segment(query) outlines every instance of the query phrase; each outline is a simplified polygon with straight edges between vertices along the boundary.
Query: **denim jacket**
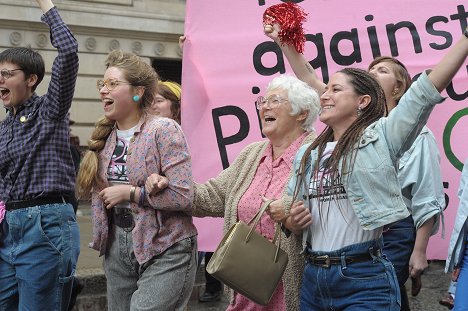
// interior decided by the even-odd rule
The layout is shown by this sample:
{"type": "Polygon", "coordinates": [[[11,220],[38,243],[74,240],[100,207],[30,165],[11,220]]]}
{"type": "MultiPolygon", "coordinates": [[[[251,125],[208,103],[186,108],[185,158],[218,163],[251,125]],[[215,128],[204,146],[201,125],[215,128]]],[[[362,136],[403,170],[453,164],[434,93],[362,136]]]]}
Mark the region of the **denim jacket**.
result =
{"type": "Polygon", "coordinates": [[[461,264],[461,260],[463,257],[463,247],[465,244],[467,233],[468,206],[468,159],[466,159],[461,176],[459,190],[458,189],[459,205],[456,217],[454,227],[452,232],[451,239],[449,244],[448,255],[445,268],[446,272],[452,271],[454,267],[459,267],[461,264]]]}
{"type": "Polygon", "coordinates": [[[428,220],[436,216],[436,220],[433,226],[431,234],[435,234],[438,230],[440,222],[439,218],[445,206],[445,197],[440,168],[440,155],[435,138],[431,131],[425,126],[411,147],[402,157],[398,163],[398,175],[403,198],[413,218],[415,228],[418,229],[428,220]]]}
{"type": "MultiPolygon", "coordinates": [[[[398,159],[410,148],[426,123],[436,103],[440,103],[444,100],[424,72],[405,94],[401,99],[394,113],[375,122],[365,129],[360,139],[356,145],[357,150],[353,165],[345,165],[352,171],[342,171],[342,159],[338,167],[350,203],[361,225],[364,230],[372,230],[404,218],[410,215],[403,199],[397,174],[398,159]]],[[[301,175],[300,168],[301,159],[305,151],[309,146],[309,144],[300,148],[294,160],[294,167],[295,173],[288,184],[288,195],[293,196],[296,182],[300,181],[298,197],[303,199],[306,206],[311,206],[308,195],[308,191],[312,173],[318,157],[318,149],[312,150],[305,167],[305,172],[301,175]],[[306,177],[301,181],[300,175],[306,177]]],[[[309,231],[305,230],[303,236],[303,248],[309,239],[309,231]]]]}

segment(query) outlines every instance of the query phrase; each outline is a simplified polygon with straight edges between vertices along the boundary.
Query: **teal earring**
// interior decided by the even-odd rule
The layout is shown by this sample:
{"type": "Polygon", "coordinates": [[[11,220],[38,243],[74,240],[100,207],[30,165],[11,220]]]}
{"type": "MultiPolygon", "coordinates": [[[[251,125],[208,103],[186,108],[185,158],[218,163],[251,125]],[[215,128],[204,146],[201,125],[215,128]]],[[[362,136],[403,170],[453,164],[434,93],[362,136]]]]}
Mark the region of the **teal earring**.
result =
{"type": "Polygon", "coordinates": [[[133,97],[133,101],[136,102],[138,102],[140,100],[140,96],[138,95],[134,95],[133,97]]]}

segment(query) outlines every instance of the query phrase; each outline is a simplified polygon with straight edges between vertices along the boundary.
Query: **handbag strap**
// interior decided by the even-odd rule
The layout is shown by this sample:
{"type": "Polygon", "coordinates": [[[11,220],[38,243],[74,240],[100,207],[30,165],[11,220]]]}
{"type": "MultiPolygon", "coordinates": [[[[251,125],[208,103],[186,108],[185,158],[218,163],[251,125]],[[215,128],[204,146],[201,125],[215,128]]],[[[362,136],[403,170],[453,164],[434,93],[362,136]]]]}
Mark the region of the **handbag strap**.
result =
{"type": "MultiPolygon", "coordinates": [[[[263,204],[257,213],[248,223],[248,224],[251,228],[245,239],[246,244],[249,241],[252,234],[261,218],[261,217],[266,210],[269,206],[274,200],[267,200],[267,201],[263,203],[263,204]]],[[[275,221],[275,233],[274,238],[272,242],[274,244],[277,246],[276,252],[275,253],[274,262],[277,262],[280,247],[281,243],[280,232],[281,234],[281,229],[279,225],[275,221]],[[276,244],[276,241],[278,241],[278,244],[276,244]]]]}

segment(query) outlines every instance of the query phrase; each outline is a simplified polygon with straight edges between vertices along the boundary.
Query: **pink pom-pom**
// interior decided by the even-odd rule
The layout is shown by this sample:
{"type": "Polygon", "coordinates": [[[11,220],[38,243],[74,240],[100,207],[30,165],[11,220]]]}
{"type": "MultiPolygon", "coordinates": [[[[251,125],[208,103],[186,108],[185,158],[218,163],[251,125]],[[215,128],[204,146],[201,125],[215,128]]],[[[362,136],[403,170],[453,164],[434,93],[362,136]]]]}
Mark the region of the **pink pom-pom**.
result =
{"type": "Polygon", "coordinates": [[[267,8],[263,15],[263,24],[266,25],[276,23],[280,25],[281,29],[279,33],[279,38],[282,44],[293,45],[298,53],[303,53],[305,42],[306,41],[303,28],[303,24],[306,20],[307,13],[305,13],[303,9],[294,3],[281,3],[267,8]]]}

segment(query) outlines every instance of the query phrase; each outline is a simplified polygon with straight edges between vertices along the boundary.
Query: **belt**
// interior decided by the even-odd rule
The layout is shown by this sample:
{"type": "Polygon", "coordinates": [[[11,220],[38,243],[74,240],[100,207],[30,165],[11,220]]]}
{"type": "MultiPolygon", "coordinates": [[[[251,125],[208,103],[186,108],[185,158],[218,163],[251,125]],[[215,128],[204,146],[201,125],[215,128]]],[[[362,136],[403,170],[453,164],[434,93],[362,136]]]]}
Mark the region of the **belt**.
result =
{"type": "Polygon", "coordinates": [[[112,223],[117,226],[124,229],[134,228],[134,225],[133,216],[130,209],[126,208],[118,208],[114,207],[112,210],[112,223]]]}
{"type": "MultiPolygon", "coordinates": [[[[339,265],[343,263],[342,257],[334,257],[327,255],[314,255],[306,253],[305,256],[306,261],[310,264],[318,266],[325,268],[329,268],[332,265],[339,265]]],[[[361,262],[367,261],[373,259],[373,258],[370,252],[366,253],[353,255],[344,256],[344,260],[346,264],[361,262]]],[[[381,253],[379,249],[371,251],[374,256],[379,257],[381,253]]]]}
{"type": "Polygon", "coordinates": [[[34,199],[14,201],[10,201],[5,203],[6,209],[7,211],[11,211],[24,208],[49,204],[66,203],[70,203],[71,199],[67,196],[50,196],[48,197],[43,197],[34,199]]]}

